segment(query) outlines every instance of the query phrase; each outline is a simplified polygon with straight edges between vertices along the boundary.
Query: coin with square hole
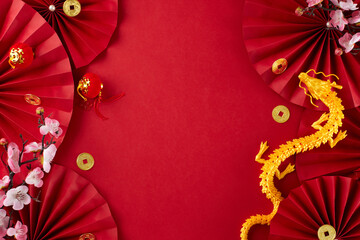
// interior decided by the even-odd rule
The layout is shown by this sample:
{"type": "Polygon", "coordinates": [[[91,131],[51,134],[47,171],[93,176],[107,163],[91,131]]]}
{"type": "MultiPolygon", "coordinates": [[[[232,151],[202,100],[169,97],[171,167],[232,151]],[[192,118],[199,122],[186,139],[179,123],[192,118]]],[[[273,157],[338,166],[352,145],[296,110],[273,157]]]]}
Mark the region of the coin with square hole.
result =
{"type": "Polygon", "coordinates": [[[80,169],[86,171],[91,169],[94,165],[94,159],[92,155],[88,153],[82,153],[78,155],[77,160],[77,164],[80,169]]]}
{"type": "Polygon", "coordinates": [[[272,112],[272,116],[275,121],[279,123],[285,123],[290,117],[290,112],[288,108],[282,105],[279,105],[275,107],[272,112]]]}
{"type": "Polygon", "coordinates": [[[77,0],[66,0],[63,5],[63,10],[66,15],[70,17],[74,17],[78,15],[81,11],[81,5],[79,1],[77,0]]]}
{"type": "Polygon", "coordinates": [[[321,240],[334,240],[336,237],[336,231],[334,227],[330,225],[326,224],[324,225],[322,225],[318,230],[318,239],[321,240]]]}
{"type": "Polygon", "coordinates": [[[96,239],[94,234],[90,233],[84,233],[86,234],[82,234],[79,238],[79,240],[95,240],[96,239]]]}

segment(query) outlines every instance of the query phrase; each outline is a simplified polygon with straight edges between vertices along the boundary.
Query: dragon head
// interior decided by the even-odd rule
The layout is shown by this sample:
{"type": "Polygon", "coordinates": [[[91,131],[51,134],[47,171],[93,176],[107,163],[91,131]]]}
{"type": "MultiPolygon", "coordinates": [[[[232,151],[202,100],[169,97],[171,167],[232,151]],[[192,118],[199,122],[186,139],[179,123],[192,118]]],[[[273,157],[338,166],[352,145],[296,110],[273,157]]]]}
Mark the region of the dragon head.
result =
{"type": "Polygon", "coordinates": [[[311,71],[315,71],[313,72],[316,74],[322,74],[326,77],[333,76],[339,79],[335,74],[326,75],[322,72],[315,72],[316,71],[312,69],[305,73],[304,72],[300,73],[298,77],[299,77],[300,81],[299,83],[299,87],[304,89],[305,94],[310,97],[310,101],[314,106],[319,107],[313,103],[312,98],[319,99],[324,99],[332,90],[332,88],[342,89],[342,86],[338,85],[334,82],[330,82],[330,80],[322,80],[317,78],[311,77],[307,74],[311,71]],[[303,83],[306,85],[307,89],[305,88],[301,85],[303,83]],[[310,94],[307,93],[307,92],[308,89],[310,94]]]}

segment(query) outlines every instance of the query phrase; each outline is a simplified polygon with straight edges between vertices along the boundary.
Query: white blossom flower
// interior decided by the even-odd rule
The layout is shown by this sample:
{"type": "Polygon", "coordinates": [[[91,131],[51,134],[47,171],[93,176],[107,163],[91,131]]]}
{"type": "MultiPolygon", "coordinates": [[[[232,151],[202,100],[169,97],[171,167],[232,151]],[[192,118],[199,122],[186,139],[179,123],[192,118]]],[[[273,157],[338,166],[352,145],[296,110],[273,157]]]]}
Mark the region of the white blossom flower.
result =
{"type": "Polygon", "coordinates": [[[30,144],[29,142],[29,144],[25,146],[25,153],[26,153],[35,152],[33,153],[41,151],[42,147],[42,143],[31,142],[30,144]]]}
{"type": "Polygon", "coordinates": [[[350,33],[346,33],[340,38],[339,39],[339,44],[343,47],[345,48],[345,52],[347,53],[351,51],[353,49],[356,42],[360,41],[360,33],[357,33],[352,36],[350,33]]]}
{"type": "Polygon", "coordinates": [[[45,125],[41,126],[40,129],[40,133],[43,135],[45,135],[49,133],[57,138],[61,135],[63,131],[62,130],[59,126],[60,124],[57,120],[53,119],[51,119],[47,117],[46,119],[45,117],[45,125]]]}
{"type": "Polygon", "coordinates": [[[9,143],[7,152],[8,156],[8,164],[11,170],[15,173],[19,173],[20,171],[19,161],[20,155],[20,151],[16,143],[12,142],[10,143],[9,143]]]}
{"type": "Polygon", "coordinates": [[[346,1],[340,0],[341,1],[337,0],[331,0],[332,3],[336,6],[344,10],[351,10],[353,11],[358,9],[357,4],[354,4],[352,0],[344,0],[346,1]]]}
{"type": "Polygon", "coordinates": [[[28,229],[26,225],[24,223],[24,225],[19,221],[16,222],[15,228],[11,227],[8,229],[7,230],[7,235],[11,237],[12,236],[13,236],[17,239],[15,240],[25,240],[27,239],[27,235],[28,229]]]}
{"type": "Polygon", "coordinates": [[[0,239],[4,239],[1,237],[4,237],[6,235],[7,231],[7,229],[9,221],[9,216],[6,216],[6,211],[4,209],[0,209],[0,239]]]}
{"type": "Polygon", "coordinates": [[[44,172],[42,171],[40,167],[36,167],[35,169],[29,172],[25,180],[26,183],[30,185],[33,185],[38,188],[41,188],[43,184],[43,180],[42,179],[44,176],[44,172]]]}
{"type": "Polygon", "coordinates": [[[52,143],[49,147],[44,150],[42,160],[43,168],[46,173],[50,173],[49,172],[51,168],[51,166],[50,164],[54,157],[55,157],[57,149],[55,145],[53,144],[52,143]]]}
{"type": "Polygon", "coordinates": [[[30,204],[31,200],[31,197],[27,194],[28,190],[28,187],[23,185],[22,185],[15,188],[10,189],[6,194],[6,197],[4,201],[4,206],[8,207],[9,206],[13,206],[13,209],[17,211],[23,209],[24,205],[26,205],[30,204]]]}
{"type": "Polygon", "coordinates": [[[331,21],[330,19],[329,24],[333,26],[338,28],[341,31],[343,31],[345,27],[348,23],[348,22],[345,18],[342,11],[341,10],[337,10],[335,11],[331,11],[330,13],[331,21]]]}

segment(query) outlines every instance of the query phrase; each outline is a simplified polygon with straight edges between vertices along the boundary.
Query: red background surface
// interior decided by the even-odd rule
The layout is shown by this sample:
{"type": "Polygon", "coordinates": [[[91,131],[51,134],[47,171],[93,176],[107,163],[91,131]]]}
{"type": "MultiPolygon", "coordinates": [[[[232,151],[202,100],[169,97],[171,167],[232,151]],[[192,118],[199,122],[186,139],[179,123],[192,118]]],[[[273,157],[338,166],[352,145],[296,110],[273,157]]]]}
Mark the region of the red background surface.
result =
{"type": "MultiPolygon", "coordinates": [[[[108,202],[118,226],[120,239],[130,240],[157,239],[192,240],[239,239],[240,226],[249,215],[271,212],[271,204],[261,192],[259,185],[260,164],[254,161],[261,141],[268,140],[271,150],[287,140],[295,138],[303,109],[288,102],[268,88],[250,64],[242,37],[243,0],[210,1],[206,0],[158,1],[124,0],[119,3],[119,25],[107,49],[88,66],[77,71],[76,79],[86,72],[94,72],[102,77],[105,88],[104,97],[125,91],[127,95],[116,103],[100,105],[102,113],[111,119],[103,121],[92,111],[84,111],[75,103],[73,118],[64,141],[58,152],[55,162],[73,169],[92,182],[108,202]],[[95,158],[95,167],[86,173],[76,167],[76,156],[82,152],[90,152],[95,158]],[[285,124],[276,123],[271,116],[272,109],[279,104],[286,105],[291,111],[291,119],[285,124]]],[[[267,227],[254,228],[250,239],[266,239],[267,227]]],[[[284,181],[296,182],[296,177],[293,173],[284,181]]]]}

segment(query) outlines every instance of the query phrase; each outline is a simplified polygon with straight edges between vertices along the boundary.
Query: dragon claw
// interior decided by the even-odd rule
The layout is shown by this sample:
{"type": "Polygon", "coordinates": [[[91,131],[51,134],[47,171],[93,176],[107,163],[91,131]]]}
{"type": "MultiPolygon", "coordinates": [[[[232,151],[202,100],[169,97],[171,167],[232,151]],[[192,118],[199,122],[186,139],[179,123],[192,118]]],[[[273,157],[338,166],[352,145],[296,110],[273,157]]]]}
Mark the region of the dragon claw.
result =
{"type": "Polygon", "coordinates": [[[342,140],[347,136],[347,131],[345,130],[346,131],[342,131],[340,130],[336,138],[335,139],[331,139],[329,142],[331,148],[333,148],[338,142],[342,140]]]}
{"type": "Polygon", "coordinates": [[[262,156],[269,147],[267,144],[267,141],[263,142],[261,142],[260,147],[260,149],[257,155],[256,156],[255,161],[256,161],[260,163],[264,163],[265,161],[266,160],[262,159],[262,156]]]}

